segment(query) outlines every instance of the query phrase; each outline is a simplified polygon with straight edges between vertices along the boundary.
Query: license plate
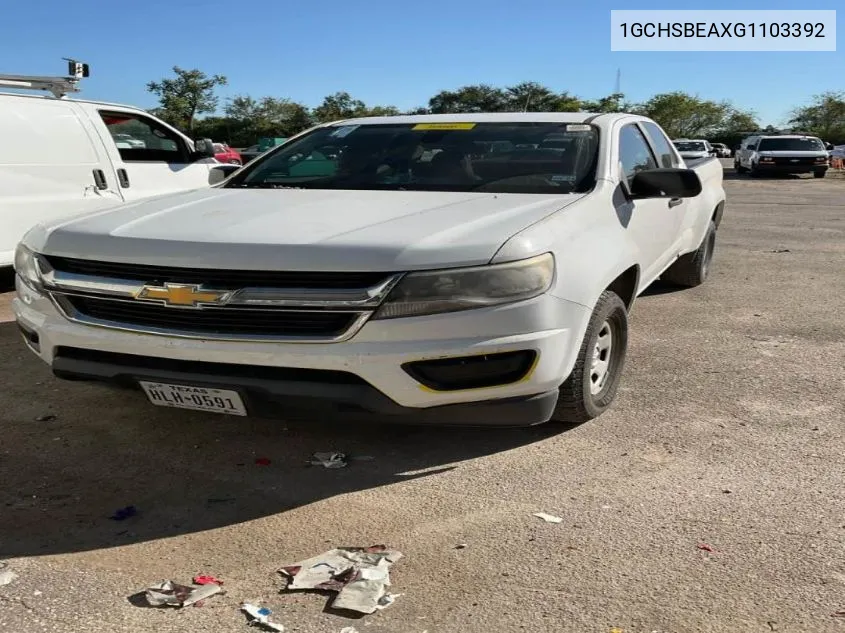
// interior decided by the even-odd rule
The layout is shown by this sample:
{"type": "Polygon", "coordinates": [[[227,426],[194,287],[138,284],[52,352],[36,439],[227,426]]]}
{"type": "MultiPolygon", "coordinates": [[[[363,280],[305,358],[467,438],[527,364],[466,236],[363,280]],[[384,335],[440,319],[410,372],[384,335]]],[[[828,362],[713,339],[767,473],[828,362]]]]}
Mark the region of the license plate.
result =
{"type": "Polygon", "coordinates": [[[240,396],[236,391],[204,387],[139,381],[148,398],[153,405],[222,413],[243,416],[247,415],[245,407],[240,396]]]}

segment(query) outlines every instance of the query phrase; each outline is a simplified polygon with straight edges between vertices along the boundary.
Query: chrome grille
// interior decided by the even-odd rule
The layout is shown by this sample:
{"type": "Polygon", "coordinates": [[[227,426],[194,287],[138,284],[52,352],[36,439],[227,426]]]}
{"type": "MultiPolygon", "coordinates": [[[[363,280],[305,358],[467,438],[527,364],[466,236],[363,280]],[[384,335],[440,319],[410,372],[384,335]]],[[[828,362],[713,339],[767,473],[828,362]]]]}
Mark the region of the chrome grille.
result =
{"type": "Polygon", "coordinates": [[[347,340],[356,334],[398,281],[402,274],[358,272],[288,272],[178,268],[93,261],[50,256],[38,256],[42,280],[58,309],[70,320],[90,325],[159,335],[224,340],[266,340],[325,343],[347,340]],[[172,289],[181,291],[175,303],[170,303],[172,289]],[[182,291],[187,290],[190,300],[186,303],[182,291]]]}

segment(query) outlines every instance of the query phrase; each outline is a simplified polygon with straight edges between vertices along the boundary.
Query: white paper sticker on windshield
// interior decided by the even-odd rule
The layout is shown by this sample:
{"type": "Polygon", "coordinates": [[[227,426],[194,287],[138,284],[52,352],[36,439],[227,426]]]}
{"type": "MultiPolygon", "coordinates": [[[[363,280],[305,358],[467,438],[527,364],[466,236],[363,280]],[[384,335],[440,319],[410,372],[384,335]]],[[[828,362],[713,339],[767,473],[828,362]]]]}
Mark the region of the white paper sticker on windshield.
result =
{"type": "Polygon", "coordinates": [[[571,132],[588,132],[592,129],[590,125],[586,124],[568,124],[566,127],[566,131],[571,132]]]}
{"type": "Polygon", "coordinates": [[[331,137],[338,138],[344,138],[361,126],[357,125],[340,126],[334,131],[330,135],[331,137]]]}

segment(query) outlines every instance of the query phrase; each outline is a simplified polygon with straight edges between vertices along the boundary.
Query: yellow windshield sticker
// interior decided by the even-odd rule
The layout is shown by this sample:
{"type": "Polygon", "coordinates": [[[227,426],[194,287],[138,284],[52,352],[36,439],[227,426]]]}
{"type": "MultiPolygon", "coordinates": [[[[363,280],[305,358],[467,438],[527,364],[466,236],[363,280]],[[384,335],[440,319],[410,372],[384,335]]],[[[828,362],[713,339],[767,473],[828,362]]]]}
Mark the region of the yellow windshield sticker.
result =
{"type": "Polygon", "coordinates": [[[421,123],[416,125],[411,129],[416,130],[472,130],[476,125],[476,123],[421,123]]]}

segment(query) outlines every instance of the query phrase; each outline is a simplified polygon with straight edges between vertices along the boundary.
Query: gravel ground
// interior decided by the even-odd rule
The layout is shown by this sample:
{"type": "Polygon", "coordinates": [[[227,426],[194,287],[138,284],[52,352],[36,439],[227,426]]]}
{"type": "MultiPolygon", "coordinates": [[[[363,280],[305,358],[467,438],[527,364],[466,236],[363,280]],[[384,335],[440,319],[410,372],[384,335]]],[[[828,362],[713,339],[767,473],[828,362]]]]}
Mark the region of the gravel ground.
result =
{"type": "Polygon", "coordinates": [[[611,412],[581,427],[520,430],[450,430],[274,423],[156,409],[137,396],[58,380],[23,348],[9,313],[10,294],[0,295],[0,481],[0,556],[20,577],[0,590],[0,630],[12,632],[232,632],[249,630],[237,607],[241,600],[260,601],[292,632],[338,632],[347,625],[371,633],[528,631],[658,633],[774,631],[845,632],[845,619],[831,615],[845,608],[845,458],[842,451],[845,372],[845,181],[833,179],[751,180],[726,174],[729,199],[711,278],[703,287],[682,292],[658,286],[636,301],[628,366],[619,398],[611,412]],[[329,611],[325,595],[279,593],[278,568],[337,545],[366,545],[385,542],[406,554],[393,568],[394,591],[403,594],[391,608],[356,621],[329,611]],[[185,583],[201,572],[224,578],[227,594],[181,611],[141,608],[128,598],[148,584],[168,577],[185,583]],[[305,467],[307,456],[322,449],[374,457],[337,471],[305,467]],[[119,523],[108,519],[115,509],[134,504],[139,515],[119,523]],[[563,517],[561,524],[547,524],[532,516],[537,511],[563,517]]]}

